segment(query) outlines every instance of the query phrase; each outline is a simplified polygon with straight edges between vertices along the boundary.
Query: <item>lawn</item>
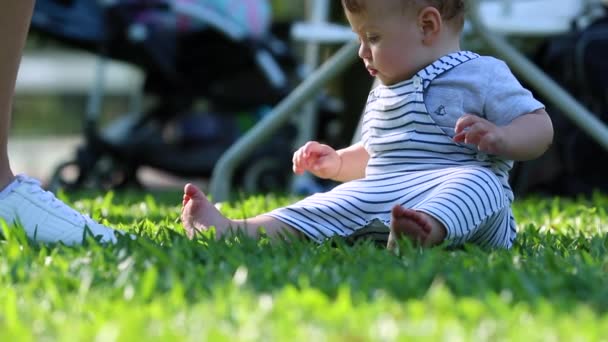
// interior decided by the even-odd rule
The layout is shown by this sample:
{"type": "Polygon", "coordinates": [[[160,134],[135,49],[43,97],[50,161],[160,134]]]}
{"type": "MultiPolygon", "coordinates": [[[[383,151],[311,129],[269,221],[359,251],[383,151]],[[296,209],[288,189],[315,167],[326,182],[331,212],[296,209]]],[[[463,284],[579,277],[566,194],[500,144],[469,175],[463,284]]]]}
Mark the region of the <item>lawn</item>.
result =
{"type": "MultiPolygon", "coordinates": [[[[0,242],[0,341],[56,340],[81,341],[194,340],[231,341],[235,340],[322,341],[408,340],[543,341],[571,340],[591,341],[608,339],[608,196],[597,194],[588,199],[532,198],[516,201],[514,208],[520,227],[520,235],[513,250],[484,251],[471,245],[459,250],[434,249],[421,250],[403,242],[398,252],[393,253],[367,242],[348,245],[342,241],[317,245],[308,241],[270,245],[268,240],[254,241],[240,237],[215,242],[210,235],[193,242],[186,239],[180,226],[175,221],[179,214],[180,193],[130,193],[90,194],[61,196],[81,211],[91,213],[94,218],[140,235],[139,239],[107,247],[91,242],[82,247],[39,246],[29,243],[17,229],[4,227],[6,238],[0,242]]],[[[222,212],[231,217],[251,216],[289,202],[294,198],[269,195],[248,197],[222,206],[222,212]]]]}

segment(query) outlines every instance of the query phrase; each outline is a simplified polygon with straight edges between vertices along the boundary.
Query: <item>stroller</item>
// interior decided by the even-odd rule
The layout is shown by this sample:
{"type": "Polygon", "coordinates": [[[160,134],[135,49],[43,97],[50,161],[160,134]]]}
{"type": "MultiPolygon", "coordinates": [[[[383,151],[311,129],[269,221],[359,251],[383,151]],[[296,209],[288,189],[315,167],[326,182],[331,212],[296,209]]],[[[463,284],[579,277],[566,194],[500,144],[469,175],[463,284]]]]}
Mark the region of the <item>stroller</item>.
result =
{"type": "MultiPolygon", "coordinates": [[[[37,0],[32,22],[32,29],[65,44],[92,52],[102,57],[126,62],[141,68],[145,76],[142,95],[155,101],[149,108],[124,115],[101,127],[100,121],[103,90],[100,85],[92,92],[84,125],[85,144],[77,149],[75,159],[59,165],[53,175],[50,187],[72,189],[87,187],[111,189],[140,184],[136,173],[143,165],[183,177],[208,177],[220,156],[241,134],[289,92],[292,76],[297,65],[286,44],[270,28],[270,8],[265,0],[37,0]]],[[[256,150],[246,167],[236,174],[241,189],[253,192],[284,187],[288,180],[294,133],[294,127],[288,127],[273,139],[272,147],[256,150]]]]}

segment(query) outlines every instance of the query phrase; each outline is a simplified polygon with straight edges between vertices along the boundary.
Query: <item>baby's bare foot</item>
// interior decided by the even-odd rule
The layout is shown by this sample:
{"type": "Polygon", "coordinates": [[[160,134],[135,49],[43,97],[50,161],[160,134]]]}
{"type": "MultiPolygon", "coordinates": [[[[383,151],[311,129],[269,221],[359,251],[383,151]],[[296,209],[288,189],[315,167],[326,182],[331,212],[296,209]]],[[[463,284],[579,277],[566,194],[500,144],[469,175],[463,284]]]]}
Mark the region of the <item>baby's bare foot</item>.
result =
{"type": "Polygon", "coordinates": [[[404,236],[408,237],[415,243],[425,246],[427,245],[429,236],[431,234],[433,227],[433,222],[431,217],[424,213],[402,207],[398,205],[393,207],[391,214],[390,233],[387,245],[387,249],[394,249],[397,245],[397,241],[404,236]]]}
{"type": "Polygon", "coordinates": [[[220,236],[221,231],[229,226],[229,220],[222,215],[219,211],[207,198],[204,193],[195,186],[191,184],[186,184],[184,189],[183,206],[181,217],[182,223],[189,238],[193,238],[197,232],[204,231],[213,226],[216,227],[217,235],[220,236]]]}

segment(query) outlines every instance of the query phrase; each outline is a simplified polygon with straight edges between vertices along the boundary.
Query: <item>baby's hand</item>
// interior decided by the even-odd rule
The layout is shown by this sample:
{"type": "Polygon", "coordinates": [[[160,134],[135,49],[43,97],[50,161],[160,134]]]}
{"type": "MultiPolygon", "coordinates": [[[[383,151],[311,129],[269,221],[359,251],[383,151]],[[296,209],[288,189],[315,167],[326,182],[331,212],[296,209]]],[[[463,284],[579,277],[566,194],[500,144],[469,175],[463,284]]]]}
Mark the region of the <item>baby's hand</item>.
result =
{"type": "Polygon", "coordinates": [[[297,174],[301,174],[305,171],[309,171],[319,178],[331,179],[337,177],[340,172],[342,160],[339,154],[331,147],[327,145],[321,144],[315,141],[309,141],[294,153],[293,158],[293,171],[297,174]]]}
{"type": "Polygon", "coordinates": [[[476,145],[478,150],[491,154],[500,155],[505,144],[506,138],[504,135],[504,130],[493,123],[478,116],[469,114],[466,114],[459,118],[455,126],[455,135],[452,139],[456,142],[463,142],[466,144],[471,144],[476,145]]]}

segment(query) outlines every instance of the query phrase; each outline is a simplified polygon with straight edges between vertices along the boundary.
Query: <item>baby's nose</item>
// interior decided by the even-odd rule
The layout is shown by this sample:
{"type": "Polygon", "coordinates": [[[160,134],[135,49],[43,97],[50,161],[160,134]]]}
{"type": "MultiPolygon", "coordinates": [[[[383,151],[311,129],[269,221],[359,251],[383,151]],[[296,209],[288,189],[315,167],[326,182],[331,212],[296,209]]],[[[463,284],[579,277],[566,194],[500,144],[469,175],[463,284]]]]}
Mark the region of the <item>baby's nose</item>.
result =
{"type": "Polygon", "coordinates": [[[365,43],[361,43],[358,52],[358,54],[361,59],[366,59],[370,57],[370,51],[368,47],[365,43]]]}

